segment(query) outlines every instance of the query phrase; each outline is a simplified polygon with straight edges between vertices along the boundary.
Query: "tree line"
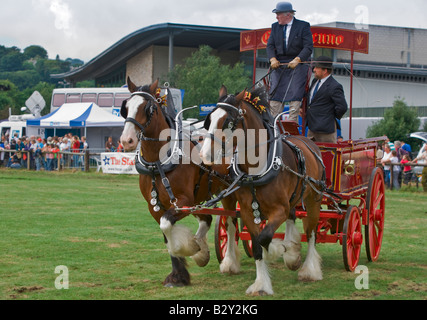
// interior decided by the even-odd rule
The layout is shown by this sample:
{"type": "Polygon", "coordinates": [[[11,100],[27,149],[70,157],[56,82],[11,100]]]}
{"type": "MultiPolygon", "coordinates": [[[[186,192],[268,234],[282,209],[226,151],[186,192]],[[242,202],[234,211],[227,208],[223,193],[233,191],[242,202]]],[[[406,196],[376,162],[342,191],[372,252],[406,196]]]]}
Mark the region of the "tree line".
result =
{"type": "MultiPolygon", "coordinates": [[[[50,105],[51,97],[53,89],[58,86],[60,80],[50,78],[51,74],[61,73],[69,71],[73,68],[83,65],[83,60],[68,58],[62,61],[58,55],[55,59],[48,59],[48,53],[43,47],[36,45],[32,45],[22,50],[16,46],[10,47],[6,47],[0,44],[0,119],[6,119],[9,114],[9,108],[11,108],[13,114],[19,114],[21,107],[25,106],[25,102],[35,90],[39,91],[45,99],[47,105],[50,105]]],[[[48,113],[50,108],[45,108],[43,114],[48,113]]]]}

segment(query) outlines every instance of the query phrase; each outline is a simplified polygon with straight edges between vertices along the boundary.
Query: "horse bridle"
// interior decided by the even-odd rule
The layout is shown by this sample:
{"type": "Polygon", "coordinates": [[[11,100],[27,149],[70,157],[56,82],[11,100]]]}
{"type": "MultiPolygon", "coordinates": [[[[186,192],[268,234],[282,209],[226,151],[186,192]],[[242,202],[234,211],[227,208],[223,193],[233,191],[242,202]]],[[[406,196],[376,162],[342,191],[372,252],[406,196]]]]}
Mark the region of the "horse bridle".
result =
{"type": "Polygon", "coordinates": [[[212,113],[216,111],[218,109],[222,109],[227,112],[227,117],[223,124],[222,129],[223,131],[227,129],[232,130],[230,131],[234,132],[236,128],[238,123],[244,119],[243,115],[245,114],[245,110],[242,109],[231,104],[224,102],[218,102],[216,106],[209,114],[206,118],[204,124],[204,128],[208,131],[211,123],[211,119],[210,118],[212,113]],[[234,112],[235,116],[232,115],[234,112]]]}
{"type": "Polygon", "coordinates": [[[132,123],[140,129],[140,131],[137,135],[138,141],[145,140],[154,140],[151,138],[145,137],[144,132],[146,128],[150,125],[154,112],[157,111],[158,106],[162,99],[157,99],[149,93],[142,91],[137,91],[132,93],[129,99],[123,101],[120,113],[124,119],[125,117],[125,123],[128,122],[132,123]],[[133,96],[139,96],[143,97],[147,101],[147,105],[145,106],[145,110],[148,120],[144,125],[140,124],[136,119],[132,117],[128,117],[126,105],[127,103],[133,96]]]}
{"type": "MultiPolygon", "coordinates": [[[[222,126],[222,131],[228,130],[234,132],[239,122],[242,121],[244,127],[244,115],[246,111],[229,103],[223,102],[218,102],[216,106],[208,115],[205,120],[204,124],[204,128],[208,131],[211,123],[210,117],[212,113],[219,109],[223,109],[227,113],[227,117],[222,126]]],[[[222,155],[223,159],[226,155],[226,147],[227,141],[223,141],[219,139],[212,133],[208,133],[212,141],[215,141],[222,146],[222,155]]]]}

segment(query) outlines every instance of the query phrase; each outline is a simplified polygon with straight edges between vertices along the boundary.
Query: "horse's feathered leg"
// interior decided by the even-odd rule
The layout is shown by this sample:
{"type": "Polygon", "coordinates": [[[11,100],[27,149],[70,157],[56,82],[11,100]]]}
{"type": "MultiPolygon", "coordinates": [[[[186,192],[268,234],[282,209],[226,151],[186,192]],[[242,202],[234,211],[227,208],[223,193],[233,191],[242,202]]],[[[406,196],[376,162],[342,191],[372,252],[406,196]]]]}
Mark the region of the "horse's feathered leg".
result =
{"type": "Polygon", "coordinates": [[[307,218],[303,219],[304,230],[307,236],[308,249],[306,258],[302,267],[298,274],[298,279],[302,281],[315,281],[322,280],[321,259],[320,255],[316,252],[315,243],[316,241],[315,236],[317,225],[318,220],[320,212],[320,205],[313,201],[307,201],[306,204],[308,214],[307,218]]]}
{"type": "Polygon", "coordinates": [[[180,287],[190,285],[190,275],[188,271],[187,270],[187,264],[184,257],[177,257],[171,256],[172,266],[172,271],[166,278],[163,282],[164,287],[180,287]]]}
{"type": "Polygon", "coordinates": [[[180,225],[176,225],[176,223],[179,219],[174,208],[169,208],[171,209],[167,210],[160,220],[160,228],[167,239],[167,244],[168,250],[171,256],[179,257],[192,256],[196,254],[200,249],[200,247],[197,242],[192,232],[188,227],[180,225]]]}
{"type": "Polygon", "coordinates": [[[196,263],[199,267],[203,267],[207,265],[210,259],[210,253],[207,241],[207,234],[210,228],[212,220],[212,216],[208,215],[205,216],[201,215],[196,216],[199,223],[199,227],[195,235],[195,239],[201,250],[191,257],[196,263]]]}
{"type": "Polygon", "coordinates": [[[267,264],[263,257],[266,253],[266,249],[262,248],[258,240],[257,236],[251,234],[253,252],[256,265],[256,278],[254,283],[247,289],[246,294],[251,295],[272,295],[274,294],[270,277],[267,264]]]}
{"type": "Polygon", "coordinates": [[[240,271],[240,256],[238,248],[236,242],[234,241],[236,232],[236,227],[234,223],[233,218],[228,217],[226,222],[227,230],[227,239],[229,239],[227,243],[227,248],[225,256],[220,265],[220,272],[223,273],[238,274],[240,271]]]}

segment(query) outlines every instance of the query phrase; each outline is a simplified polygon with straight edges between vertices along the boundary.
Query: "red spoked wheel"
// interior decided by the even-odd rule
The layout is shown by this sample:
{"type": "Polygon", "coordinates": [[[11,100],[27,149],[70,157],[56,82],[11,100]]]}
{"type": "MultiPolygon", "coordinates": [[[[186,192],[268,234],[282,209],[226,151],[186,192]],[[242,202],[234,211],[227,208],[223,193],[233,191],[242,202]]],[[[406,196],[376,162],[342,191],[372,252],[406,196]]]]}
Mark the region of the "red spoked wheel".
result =
{"type": "Polygon", "coordinates": [[[360,256],[361,246],[363,242],[363,238],[361,230],[362,228],[362,223],[358,207],[354,206],[350,206],[347,210],[346,216],[344,221],[343,232],[343,244],[342,242],[344,264],[347,271],[354,271],[358,264],[360,256]]]}
{"type": "MultiPolygon", "coordinates": [[[[215,250],[217,259],[220,264],[224,258],[227,251],[227,245],[229,240],[227,233],[227,216],[217,216],[215,226],[215,250]]],[[[236,244],[238,244],[239,236],[239,229],[237,220],[235,225],[236,229],[235,238],[236,244]]]]}
{"type": "Polygon", "coordinates": [[[367,223],[365,227],[365,239],[367,256],[369,261],[375,261],[378,259],[381,248],[384,228],[385,208],[385,187],[383,173],[380,168],[375,168],[371,175],[368,189],[366,202],[367,210],[367,223]]]}

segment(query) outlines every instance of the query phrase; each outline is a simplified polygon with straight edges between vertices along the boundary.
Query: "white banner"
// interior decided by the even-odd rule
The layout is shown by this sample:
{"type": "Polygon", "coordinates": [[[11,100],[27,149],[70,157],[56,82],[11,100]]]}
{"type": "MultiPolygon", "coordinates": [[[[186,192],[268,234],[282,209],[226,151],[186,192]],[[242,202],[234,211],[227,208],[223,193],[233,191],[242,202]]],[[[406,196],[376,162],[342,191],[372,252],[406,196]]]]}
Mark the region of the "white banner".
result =
{"type": "Polygon", "coordinates": [[[135,168],[135,153],[120,153],[116,152],[114,153],[101,153],[101,164],[103,173],[114,174],[138,174],[135,168]]]}

